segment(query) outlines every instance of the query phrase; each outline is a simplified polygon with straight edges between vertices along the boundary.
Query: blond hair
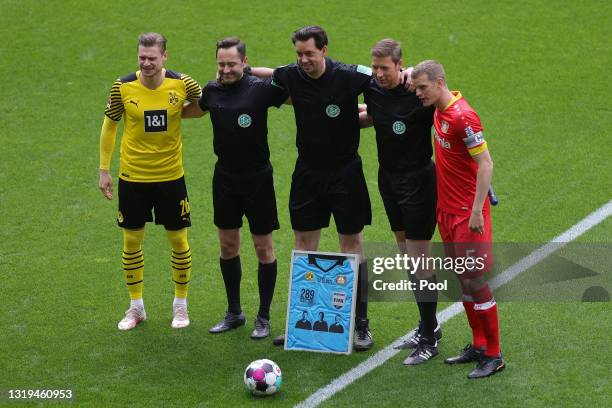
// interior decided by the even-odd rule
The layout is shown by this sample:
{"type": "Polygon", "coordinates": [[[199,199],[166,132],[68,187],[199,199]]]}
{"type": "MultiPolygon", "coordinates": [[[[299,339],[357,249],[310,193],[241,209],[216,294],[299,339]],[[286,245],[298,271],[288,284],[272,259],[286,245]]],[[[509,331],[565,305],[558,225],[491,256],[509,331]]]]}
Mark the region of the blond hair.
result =
{"type": "Polygon", "coordinates": [[[371,51],[371,56],[381,58],[390,57],[394,63],[398,63],[401,60],[402,56],[401,44],[397,41],[389,38],[378,41],[372,48],[371,51]]]}
{"type": "Polygon", "coordinates": [[[425,60],[416,65],[413,70],[411,75],[413,79],[415,79],[423,74],[426,74],[429,80],[433,81],[441,77],[445,82],[445,73],[444,68],[440,62],[433,60],[425,60]]]}
{"type": "Polygon", "coordinates": [[[138,40],[138,46],[149,47],[157,45],[160,49],[163,54],[166,50],[167,39],[161,34],[153,32],[143,33],[143,34],[139,35],[138,40]]]}

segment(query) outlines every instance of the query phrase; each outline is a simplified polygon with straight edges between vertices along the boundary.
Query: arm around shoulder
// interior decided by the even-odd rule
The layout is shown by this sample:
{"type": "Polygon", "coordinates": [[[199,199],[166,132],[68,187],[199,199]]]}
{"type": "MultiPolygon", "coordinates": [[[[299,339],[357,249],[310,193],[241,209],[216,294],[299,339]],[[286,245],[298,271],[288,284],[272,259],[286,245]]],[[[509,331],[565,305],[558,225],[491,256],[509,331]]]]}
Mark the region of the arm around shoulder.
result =
{"type": "Polygon", "coordinates": [[[272,78],[273,72],[275,71],[271,68],[263,67],[251,67],[250,70],[250,74],[259,78],[264,78],[264,79],[268,78],[272,78]]]}
{"type": "Polygon", "coordinates": [[[367,128],[373,126],[373,121],[372,117],[368,115],[367,110],[361,110],[360,108],[359,115],[359,120],[360,128],[367,128]]]}
{"type": "Polygon", "coordinates": [[[203,111],[199,105],[199,101],[194,101],[184,105],[182,111],[182,118],[198,118],[204,116],[207,112],[208,111],[203,111]]]}

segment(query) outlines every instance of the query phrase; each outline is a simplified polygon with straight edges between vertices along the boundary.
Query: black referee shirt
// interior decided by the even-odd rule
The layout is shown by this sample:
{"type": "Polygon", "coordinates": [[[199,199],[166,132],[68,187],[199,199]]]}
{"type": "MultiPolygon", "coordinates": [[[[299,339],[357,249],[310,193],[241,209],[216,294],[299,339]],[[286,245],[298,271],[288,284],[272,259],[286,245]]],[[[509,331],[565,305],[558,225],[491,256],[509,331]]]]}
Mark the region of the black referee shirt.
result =
{"type": "Polygon", "coordinates": [[[296,143],[298,150],[299,159],[314,169],[331,169],[339,167],[355,158],[358,151],[360,131],[358,115],[358,95],[365,91],[371,79],[371,69],[358,65],[348,65],[326,58],[326,70],[320,78],[312,80],[296,63],[274,69],[273,83],[285,90],[290,97],[294,108],[297,131],[296,143]]]}
{"type": "Polygon", "coordinates": [[[402,83],[390,90],[384,89],[377,84],[373,77],[365,94],[365,99],[368,114],[373,120],[376,136],[379,163],[382,168],[389,171],[411,171],[419,169],[430,163],[433,152],[431,138],[431,130],[433,122],[434,107],[424,107],[414,92],[408,92],[402,83]]]}
{"type": "Polygon", "coordinates": [[[232,172],[242,173],[259,170],[268,166],[270,154],[267,139],[267,116],[269,106],[279,107],[287,98],[285,92],[277,87],[272,85],[270,80],[262,80],[252,76],[244,75],[241,79],[232,84],[224,85],[214,81],[209,82],[203,90],[199,103],[200,108],[204,111],[209,111],[213,127],[213,139],[214,151],[218,158],[218,163],[222,168],[232,172]]]}

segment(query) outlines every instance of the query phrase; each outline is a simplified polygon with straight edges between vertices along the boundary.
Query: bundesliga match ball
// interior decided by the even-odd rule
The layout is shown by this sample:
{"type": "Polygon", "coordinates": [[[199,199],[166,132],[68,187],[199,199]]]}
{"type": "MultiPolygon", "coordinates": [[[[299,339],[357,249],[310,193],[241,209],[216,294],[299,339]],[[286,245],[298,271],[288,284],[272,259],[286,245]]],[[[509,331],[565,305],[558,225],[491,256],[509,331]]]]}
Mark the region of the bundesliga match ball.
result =
{"type": "Polygon", "coordinates": [[[282,382],[282,376],[280,367],[273,361],[266,359],[261,359],[252,362],[248,365],[244,373],[244,382],[248,390],[252,392],[254,395],[263,396],[271,395],[275,393],[280,389],[282,382]]]}

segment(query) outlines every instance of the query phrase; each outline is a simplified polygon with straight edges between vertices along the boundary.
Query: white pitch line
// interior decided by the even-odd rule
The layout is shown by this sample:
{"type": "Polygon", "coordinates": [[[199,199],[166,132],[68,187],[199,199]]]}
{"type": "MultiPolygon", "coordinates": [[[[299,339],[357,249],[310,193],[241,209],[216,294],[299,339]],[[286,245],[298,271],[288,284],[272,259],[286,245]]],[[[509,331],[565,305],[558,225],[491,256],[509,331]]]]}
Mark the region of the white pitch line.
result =
{"type": "MultiPolygon", "coordinates": [[[[590,214],[561,234],[523,258],[490,281],[491,288],[495,289],[507,283],[524,271],[535,265],[556,251],[577,238],[612,215],[612,200],[590,214]]],[[[414,330],[409,332],[350,370],[335,379],[325,386],[319,389],[306,399],[293,407],[298,408],[314,408],[354,382],[380,366],[399,353],[402,350],[395,350],[394,346],[398,345],[413,335],[414,330]]],[[[441,325],[464,311],[462,303],[457,301],[437,314],[437,319],[441,325]]]]}

